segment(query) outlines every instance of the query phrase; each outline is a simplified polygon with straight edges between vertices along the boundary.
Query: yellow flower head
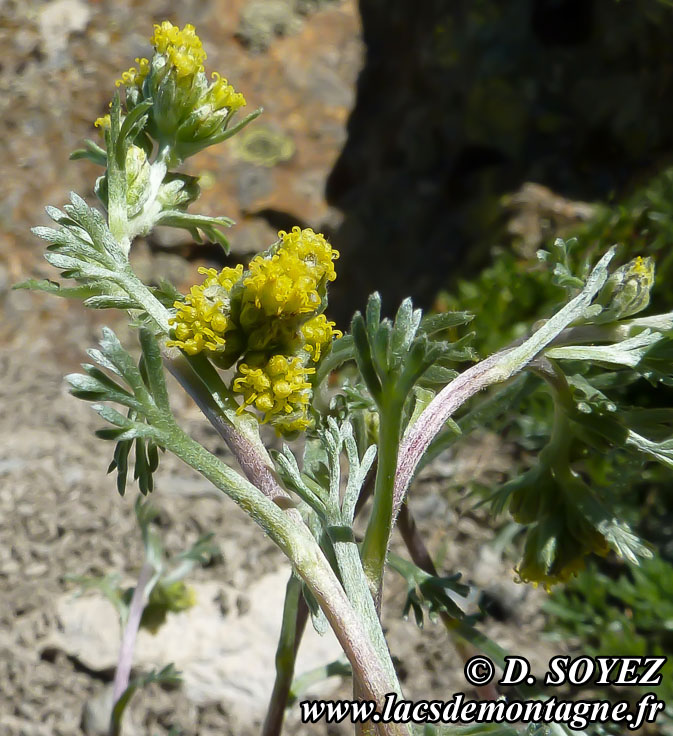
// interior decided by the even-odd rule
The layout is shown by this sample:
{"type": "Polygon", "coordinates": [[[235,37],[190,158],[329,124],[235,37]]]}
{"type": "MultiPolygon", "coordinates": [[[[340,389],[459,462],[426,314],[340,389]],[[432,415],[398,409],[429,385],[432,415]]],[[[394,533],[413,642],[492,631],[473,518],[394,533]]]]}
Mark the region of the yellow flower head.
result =
{"type": "Polygon", "coordinates": [[[168,21],[164,21],[159,25],[154,26],[154,34],[150,40],[158,53],[164,54],[175,69],[179,78],[192,76],[204,70],[203,63],[207,57],[200,39],[196,33],[193,25],[188,24],[181,30],[168,21]]]}
{"type": "Polygon", "coordinates": [[[302,326],[301,331],[305,341],[304,349],[310,354],[313,361],[317,363],[329,347],[333,339],[342,337],[343,333],[338,330],[334,330],[335,322],[328,321],[323,313],[309,320],[302,326]]]}
{"type": "Polygon", "coordinates": [[[211,110],[214,112],[224,109],[234,112],[247,104],[243,94],[236,92],[233,86],[229,85],[226,79],[222,78],[217,72],[213,72],[212,76],[215,81],[211,84],[203,97],[199,102],[201,104],[210,106],[211,110]]]}
{"type": "Polygon", "coordinates": [[[322,303],[318,288],[324,279],[330,281],[336,278],[332,261],[338,257],[338,252],[332,249],[323,236],[310,229],[301,230],[296,226],[291,233],[279,232],[281,244],[273,256],[257,256],[249,264],[249,274],[243,282],[245,288],[244,301],[251,303],[267,317],[292,317],[316,311],[322,303]]]}
{"type": "Polygon", "coordinates": [[[301,229],[296,225],[290,233],[281,230],[278,235],[282,242],[281,247],[285,251],[294,255],[314,270],[315,274],[319,280],[325,277],[329,281],[334,281],[337,276],[332,262],[339,258],[339,252],[332,248],[322,234],[314,232],[311,228],[301,229]]]}
{"type": "Polygon", "coordinates": [[[239,265],[235,268],[225,268],[221,270],[200,268],[199,272],[207,276],[204,282],[200,285],[192,287],[184,302],[175,301],[176,316],[170,319],[170,324],[174,326],[175,339],[166,342],[168,347],[178,347],[193,356],[205,350],[212,352],[223,351],[225,343],[224,335],[232,326],[229,314],[229,293],[232,287],[242,276],[243,266],[239,265]]]}
{"type": "Polygon", "coordinates": [[[615,319],[619,319],[633,315],[645,309],[649,304],[651,290],[654,284],[655,272],[655,266],[653,257],[637,257],[611,274],[597,298],[597,302],[606,307],[605,312],[615,319]]]}
{"type": "Polygon", "coordinates": [[[94,126],[100,128],[102,132],[109,130],[111,126],[111,122],[110,115],[106,113],[106,115],[97,118],[94,123],[94,126]]]}
{"type": "Polygon", "coordinates": [[[579,536],[574,536],[568,529],[562,538],[547,537],[542,524],[538,523],[529,528],[522,559],[515,571],[518,577],[518,582],[532,583],[535,587],[542,585],[548,593],[552,586],[561,582],[566,582],[584,569],[586,557],[593,553],[604,556],[609,552],[609,545],[603,536],[584,520],[580,520],[579,536]]]}
{"type": "Polygon", "coordinates": [[[135,61],[139,65],[138,69],[132,67],[127,71],[122,73],[121,78],[115,81],[115,85],[119,88],[122,84],[126,87],[135,87],[140,89],[150,70],[150,63],[148,59],[144,58],[136,58],[135,61]]]}
{"type": "Polygon", "coordinates": [[[263,367],[256,368],[244,363],[239,364],[238,374],[233,383],[233,391],[243,394],[244,403],[239,410],[240,414],[246,407],[252,406],[264,414],[263,422],[272,422],[287,432],[300,431],[310,427],[311,421],[307,415],[311,392],[311,384],[306,380],[308,375],[314,373],[316,369],[305,367],[299,357],[288,357],[281,355],[273,355],[263,367]]]}

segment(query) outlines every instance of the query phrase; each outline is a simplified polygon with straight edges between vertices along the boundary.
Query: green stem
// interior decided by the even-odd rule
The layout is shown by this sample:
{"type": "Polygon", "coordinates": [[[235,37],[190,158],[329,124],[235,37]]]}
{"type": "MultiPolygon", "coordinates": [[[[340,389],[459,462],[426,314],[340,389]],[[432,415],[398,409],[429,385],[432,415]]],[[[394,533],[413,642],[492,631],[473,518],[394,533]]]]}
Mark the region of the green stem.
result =
{"type": "Polygon", "coordinates": [[[363,567],[378,609],[380,609],[380,598],[387,551],[393,524],[393,495],[398,458],[402,417],[402,408],[397,401],[390,400],[383,403],[384,408],[381,412],[379,436],[378,462],[372,512],[369,519],[361,551],[363,567]]]}
{"type": "MultiPolygon", "coordinates": [[[[390,678],[396,681],[396,676],[385,637],[380,623],[378,610],[370,591],[370,582],[365,573],[359,551],[354,539],[346,541],[336,537],[332,539],[340,575],[347,595],[364,626],[370,641],[379,654],[390,678]]],[[[397,694],[401,696],[401,690],[396,690],[397,694]]]]}
{"type": "Polygon", "coordinates": [[[287,583],[281,630],[275,659],[276,675],[273,689],[262,730],[262,736],[280,736],[285,712],[293,681],[297,651],[306,624],[308,610],[301,593],[301,582],[293,573],[287,583]]]}
{"type": "Polygon", "coordinates": [[[121,114],[119,93],[116,93],[112,101],[110,117],[111,125],[109,133],[106,137],[108,145],[107,165],[108,193],[108,221],[110,230],[123,252],[127,255],[131,246],[127,231],[128,226],[127,213],[125,173],[121,166],[116,153],[117,144],[119,135],[121,114]]]}

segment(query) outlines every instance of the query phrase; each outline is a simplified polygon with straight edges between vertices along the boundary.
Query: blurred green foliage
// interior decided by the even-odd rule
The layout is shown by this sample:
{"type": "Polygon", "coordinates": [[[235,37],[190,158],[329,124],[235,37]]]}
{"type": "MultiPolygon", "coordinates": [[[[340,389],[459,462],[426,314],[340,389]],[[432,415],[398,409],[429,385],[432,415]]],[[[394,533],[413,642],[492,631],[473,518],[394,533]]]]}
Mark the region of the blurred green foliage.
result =
{"type": "MultiPolygon", "coordinates": [[[[535,258],[522,257],[512,249],[497,248],[493,254],[492,263],[474,278],[459,280],[451,292],[440,293],[435,306],[441,311],[464,310],[477,315],[469,328],[476,333],[474,346],[482,357],[504,346],[528,332],[534,319],[551,314],[563,297],[563,290],[553,283],[551,273],[535,258]]],[[[619,260],[625,262],[637,256],[653,256],[656,268],[656,279],[652,294],[652,313],[673,310],[672,270],[673,261],[673,168],[665,170],[620,203],[610,206],[599,206],[593,219],[569,232],[578,239],[578,246],[574,247],[573,259],[578,263],[594,257],[616,243],[620,245],[619,260]]]]}
{"type": "Polygon", "coordinates": [[[671,8],[655,0],[508,0],[427,0],[416,4],[403,0],[359,0],[368,55],[358,82],[356,105],[349,120],[348,139],[328,179],[327,199],[346,215],[333,241],[342,254],[339,278],[329,298],[338,324],[386,278],[385,308],[391,308],[409,294],[423,308],[452,273],[481,266],[498,232],[502,196],[529,180],[576,198],[605,201],[616,193],[622,194],[642,173],[660,165],[673,151],[673,75],[673,46],[670,42],[671,8]]]}
{"type": "MultiPolygon", "coordinates": [[[[592,489],[608,494],[618,519],[634,527],[657,551],[653,559],[642,560],[639,567],[611,557],[597,561],[555,589],[546,606],[548,628],[558,639],[566,639],[572,650],[591,655],[672,655],[673,643],[673,503],[670,497],[671,470],[616,449],[601,454],[576,436],[568,460],[592,489]]],[[[561,288],[554,284],[554,275],[534,254],[524,257],[519,242],[509,249],[498,248],[491,264],[472,280],[460,279],[451,292],[440,293],[436,305],[443,310],[464,309],[477,315],[469,327],[475,334],[474,345],[482,358],[530,332],[534,320],[551,313],[564,296],[561,288]]],[[[639,256],[651,256],[657,266],[648,314],[673,310],[673,167],[658,174],[617,204],[597,206],[593,217],[569,231],[578,240],[568,255],[576,268],[617,242],[621,263],[639,256]]],[[[603,386],[591,385],[592,374],[579,364],[577,374],[571,377],[570,389],[580,411],[605,417],[617,403],[625,408],[622,417],[631,422],[628,405],[655,406],[662,412],[662,392],[656,393],[647,383],[631,381],[622,373],[603,376],[603,386]]],[[[554,427],[553,404],[545,392],[535,391],[519,409],[519,416],[502,431],[531,449],[542,446],[554,427]]],[[[669,660],[657,696],[673,703],[673,665],[669,660]]],[[[673,733],[673,715],[660,719],[660,733],[673,733]]],[[[618,699],[626,697],[623,688],[611,694],[618,699]]],[[[626,696],[636,698],[645,693],[633,691],[626,696]]]]}
{"type": "MultiPolygon", "coordinates": [[[[654,688],[657,698],[667,703],[668,707],[657,723],[657,733],[673,734],[673,662],[670,657],[673,646],[673,565],[656,555],[653,559],[642,561],[639,567],[630,566],[619,574],[606,574],[594,565],[563,587],[554,591],[545,606],[549,618],[549,628],[557,638],[568,638],[581,644],[581,654],[592,656],[669,656],[668,660],[660,672],[663,676],[660,685],[654,688]]],[[[627,688],[621,686],[611,691],[615,699],[636,699],[653,690],[651,686],[634,686],[627,688]]]]}

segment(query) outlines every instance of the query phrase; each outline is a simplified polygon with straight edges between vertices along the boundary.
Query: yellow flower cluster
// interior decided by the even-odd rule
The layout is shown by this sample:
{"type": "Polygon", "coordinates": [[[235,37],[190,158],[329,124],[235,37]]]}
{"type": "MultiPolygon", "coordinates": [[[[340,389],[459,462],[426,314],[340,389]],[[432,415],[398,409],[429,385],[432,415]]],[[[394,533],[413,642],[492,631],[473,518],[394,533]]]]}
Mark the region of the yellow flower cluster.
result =
{"type": "Polygon", "coordinates": [[[150,63],[148,59],[144,58],[136,58],[135,60],[138,65],[138,68],[132,67],[127,71],[122,74],[120,79],[116,80],[115,84],[118,88],[122,84],[126,87],[135,87],[140,89],[150,70],[150,63]]]}
{"type": "Polygon", "coordinates": [[[604,557],[609,551],[609,546],[604,537],[584,520],[580,520],[576,530],[581,532],[576,538],[571,532],[562,539],[545,539],[544,533],[539,522],[529,530],[524,549],[523,558],[515,570],[519,582],[531,583],[535,587],[542,585],[546,591],[550,592],[553,585],[567,581],[584,569],[586,558],[593,553],[604,557]],[[544,550],[547,555],[543,558],[539,550],[544,550]]]}
{"type": "Polygon", "coordinates": [[[200,39],[196,33],[193,25],[187,23],[182,30],[168,21],[164,21],[159,25],[154,26],[154,34],[150,40],[157,52],[166,56],[171,64],[176,70],[178,78],[190,77],[204,70],[203,63],[207,57],[200,39]]]}
{"type": "Polygon", "coordinates": [[[304,349],[310,354],[313,361],[318,362],[325,349],[331,344],[333,339],[342,337],[343,333],[338,330],[334,330],[335,322],[328,321],[324,314],[320,314],[305,323],[301,328],[301,332],[305,342],[304,349]]]}
{"type": "Polygon", "coordinates": [[[244,95],[235,91],[234,87],[228,84],[228,81],[220,76],[217,72],[213,72],[212,77],[215,81],[211,84],[203,97],[199,102],[201,104],[210,106],[213,112],[225,109],[234,112],[247,104],[244,95]]]}
{"type": "Polygon", "coordinates": [[[174,327],[175,339],[166,342],[167,346],[180,348],[190,355],[195,355],[205,350],[215,352],[222,349],[225,344],[224,335],[231,325],[228,315],[229,305],[229,294],[233,285],[242,277],[243,267],[240,263],[236,268],[226,268],[218,273],[215,269],[200,268],[199,272],[207,276],[203,284],[192,286],[184,302],[175,301],[176,315],[169,321],[174,327]]]}
{"type": "Polygon", "coordinates": [[[336,277],[333,262],[338,256],[322,235],[311,230],[295,227],[291,233],[279,232],[279,241],[268,253],[254,257],[245,272],[242,265],[221,270],[199,269],[206,277],[201,285],[193,286],[183,301],[174,302],[176,314],[170,321],[174,333],[167,346],[180,348],[192,356],[207,350],[221,367],[227,368],[240,361],[232,389],[243,396],[242,412],[249,406],[263,413],[263,421],[272,423],[280,432],[292,432],[306,429],[310,424],[308,409],[312,391],[309,377],[317,370],[309,363],[317,363],[328,351],[334,338],[343,336],[321,312],[326,283],[336,277]]]}
{"type": "Polygon", "coordinates": [[[239,364],[238,374],[233,383],[234,392],[243,393],[244,403],[240,408],[239,413],[247,407],[252,405],[264,414],[263,423],[276,418],[284,419],[283,428],[288,432],[305,430],[311,424],[307,414],[307,409],[311,395],[311,385],[306,379],[309,374],[315,373],[315,368],[308,368],[303,365],[301,358],[273,355],[262,368],[254,368],[244,363],[239,364]]]}
{"type": "Polygon", "coordinates": [[[302,230],[297,226],[289,233],[279,231],[280,246],[272,256],[256,256],[249,265],[250,274],[244,281],[246,301],[250,302],[267,317],[292,317],[317,311],[321,303],[318,287],[323,280],[332,281],[336,278],[333,262],[340,255],[327,242],[324,237],[309,228],[302,230]]]}

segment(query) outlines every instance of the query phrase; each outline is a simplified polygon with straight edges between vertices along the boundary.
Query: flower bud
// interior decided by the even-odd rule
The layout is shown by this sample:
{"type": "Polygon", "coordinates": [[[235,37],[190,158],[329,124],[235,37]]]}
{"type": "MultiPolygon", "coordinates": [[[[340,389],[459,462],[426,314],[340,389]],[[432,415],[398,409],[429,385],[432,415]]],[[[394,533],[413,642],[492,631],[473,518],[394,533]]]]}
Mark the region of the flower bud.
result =
{"type": "Polygon", "coordinates": [[[126,179],[126,197],[129,213],[131,217],[138,213],[147,199],[149,192],[149,184],[151,171],[151,167],[144,150],[138,146],[132,145],[127,150],[125,165],[126,179]]]}
{"type": "Polygon", "coordinates": [[[630,316],[643,310],[648,306],[650,299],[650,294],[654,281],[655,265],[652,257],[637,257],[611,274],[597,298],[597,303],[604,306],[604,310],[601,316],[601,322],[609,318],[615,320],[630,316]]]}

